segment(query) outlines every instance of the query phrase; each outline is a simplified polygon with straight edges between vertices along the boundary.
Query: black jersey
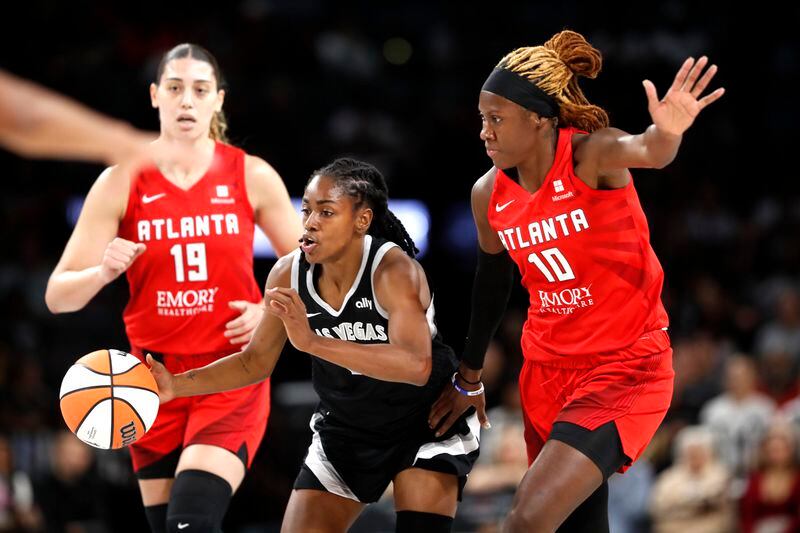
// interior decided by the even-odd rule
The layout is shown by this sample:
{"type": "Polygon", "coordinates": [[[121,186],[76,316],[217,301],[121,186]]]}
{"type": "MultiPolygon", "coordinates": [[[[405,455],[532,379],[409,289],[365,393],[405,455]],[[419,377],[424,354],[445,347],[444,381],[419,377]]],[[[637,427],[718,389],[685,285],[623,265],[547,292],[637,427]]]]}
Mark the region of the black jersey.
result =
{"type": "MultiPolygon", "coordinates": [[[[384,381],[365,376],[316,357],[312,357],[312,378],[314,387],[320,398],[319,412],[326,418],[332,419],[344,428],[359,429],[371,438],[390,438],[400,431],[421,429],[426,425],[429,409],[456,368],[457,363],[453,350],[442,342],[434,322],[433,298],[426,314],[432,339],[432,370],[427,384],[421,387],[409,384],[384,381]]],[[[339,310],[334,309],[319,296],[315,286],[319,267],[300,260],[300,253],[296,251],[291,270],[292,287],[297,290],[306,307],[310,327],[317,335],[364,344],[389,343],[388,314],[380,305],[373,291],[373,275],[385,254],[397,244],[366,235],[364,239],[363,255],[359,271],[339,310]]]]}

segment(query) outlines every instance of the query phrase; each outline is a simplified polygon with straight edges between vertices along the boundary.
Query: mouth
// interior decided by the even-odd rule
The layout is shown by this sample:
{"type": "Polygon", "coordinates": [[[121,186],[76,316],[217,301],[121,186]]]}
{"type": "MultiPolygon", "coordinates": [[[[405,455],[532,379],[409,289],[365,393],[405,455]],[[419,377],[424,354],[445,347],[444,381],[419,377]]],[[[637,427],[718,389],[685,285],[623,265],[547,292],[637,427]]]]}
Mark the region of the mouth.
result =
{"type": "Polygon", "coordinates": [[[487,154],[490,158],[494,157],[498,152],[498,150],[497,149],[486,146],[486,150],[487,154]]]}
{"type": "Polygon", "coordinates": [[[303,235],[299,241],[301,250],[307,255],[311,253],[315,250],[319,243],[313,238],[307,235],[303,235]]]}
{"type": "Polygon", "coordinates": [[[188,127],[192,127],[197,122],[196,118],[190,115],[182,115],[178,116],[177,121],[181,126],[188,127]]]}

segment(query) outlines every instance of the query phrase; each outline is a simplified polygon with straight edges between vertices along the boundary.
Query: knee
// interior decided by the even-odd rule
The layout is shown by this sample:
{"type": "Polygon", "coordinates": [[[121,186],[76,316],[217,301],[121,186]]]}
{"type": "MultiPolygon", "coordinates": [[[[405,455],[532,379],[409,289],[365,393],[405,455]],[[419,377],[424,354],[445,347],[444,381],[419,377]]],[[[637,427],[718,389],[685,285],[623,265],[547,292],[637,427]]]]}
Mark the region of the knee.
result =
{"type": "Polygon", "coordinates": [[[191,532],[214,533],[220,533],[222,521],[232,494],[231,486],[222,478],[208,472],[196,470],[187,470],[178,474],[173,485],[168,508],[166,524],[168,533],[187,533],[191,532]]]}
{"type": "Polygon", "coordinates": [[[535,510],[527,509],[523,509],[518,505],[514,505],[506,519],[503,529],[504,533],[553,533],[556,529],[556,525],[548,525],[546,516],[540,516],[535,510]]]}

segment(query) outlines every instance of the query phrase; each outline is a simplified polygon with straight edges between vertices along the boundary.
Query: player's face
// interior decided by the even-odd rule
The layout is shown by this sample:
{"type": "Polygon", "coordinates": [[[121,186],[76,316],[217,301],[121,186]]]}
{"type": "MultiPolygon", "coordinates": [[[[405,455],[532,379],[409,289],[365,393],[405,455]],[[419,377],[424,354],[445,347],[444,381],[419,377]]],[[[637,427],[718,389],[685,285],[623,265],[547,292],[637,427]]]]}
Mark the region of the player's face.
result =
{"type": "Polygon", "coordinates": [[[508,99],[486,91],[481,91],[479,99],[479,111],[482,125],[479,138],[484,142],[487,153],[496,168],[502,169],[515,167],[531,155],[535,147],[537,139],[535,123],[536,115],[508,99]]]}
{"type": "Polygon", "coordinates": [[[211,122],[214,114],[222,109],[224,91],[218,90],[216,77],[212,66],[206,62],[187,57],[168,61],[158,85],[152,84],[150,88],[152,106],[158,108],[162,132],[176,138],[185,138],[194,139],[208,136],[211,122]]]}
{"type": "Polygon", "coordinates": [[[361,255],[360,239],[356,238],[366,233],[372,218],[372,210],[367,208],[356,208],[353,199],[338,188],[333,180],[324,176],[317,175],[307,184],[302,201],[301,211],[304,230],[301,242],[301,247],[309,263],[324,263],[334,261],[351,252],[361,255]]]}

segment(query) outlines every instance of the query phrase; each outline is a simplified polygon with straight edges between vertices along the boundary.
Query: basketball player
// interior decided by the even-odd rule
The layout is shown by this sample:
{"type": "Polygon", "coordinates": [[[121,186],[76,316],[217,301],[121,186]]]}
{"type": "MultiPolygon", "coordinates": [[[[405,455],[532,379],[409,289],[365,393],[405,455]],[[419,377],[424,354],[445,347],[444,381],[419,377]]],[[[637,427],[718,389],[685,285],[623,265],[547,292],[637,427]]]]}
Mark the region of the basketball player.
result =
{"type": "MultiPolygon", "coordinates": [[[[225,121],[221,111],[224,97],[219,67],[211,54],[195,44],[182,44],[165,53],[150,91],[152,105],[159,110],[161,133],[156,143],[179,143],[195,153],[193,166],[150,167],[132,176],[114,166],[103,173],[91,189],[71,238],[50,279],[45,299],[53,313],[81,310],[101,288],[126,271],[131,295],[123,317],[133,354],[143,357],[145,351],[153,353],[173,372],[202,366],[236,351],[249,340],[263,312],[263,301],[253,274],[252,245],[255,224],[266,233],[278,253],[283,254],[295,248],[302,229],[280,176],[264,161],[225,143],[225,121]]],[[[232,493],[238,488],[264,434],[269,410],[269,382],[227,393],[177,401],[162,407],[152,429],[130,448],[150,527],[155,532],[182,530],[218,531],[232,493]]]]}
{"type": "Polygon", "coordinates": [[[153,158],[160,159],[173,154],[175,148],[162,143],[156,146],[150,144],[157,135],[137,130],[128,124],[93,111],[80,104],[31,82],[22,79],[0,70],[0,145],[20,155],[39,158],[46,157],[100,161],[110,164],[123,164],[132,168],[142,165],[153,158]]]}
{"type": "MultiPolygon", "coordinates": [[[[595,77],[601,68],[601,56],[579,33],[563,31],[541,46],[518,48],[503,58],[485,82],[478,103],[483,125],[480,136],[494,165],[472,188],[472,206],[480,244],[468,340],[457,377],[458,386],[467,390],[478,388],[485,349],[501,318],[511,289],[513,262],[518,266],[531,301],[521,340],[525,361],[519,380],[526,430],[525,435],[530,467],[519,488],[505,527],[507,531],[553,531],[563,524],[559,531],[608,531],[606,479],[614,472],[624,470],[639,457],[664,417],[671,399],[673,378],[667,316],[660,299],[664,273],[649,243],[649,231],[628,168],[662,168],[674,159],[682,138],[701,110],[722,96],[723,88],[700,98],[718,68],[712,66],[703,72],[708,60],[687,58],[662,101],[650,81],[644,83],[653,124],[643,134],[633,135],[608,127],[607,113],[587,101],[578,85],[578,76],[595,77]]],[[[444,428],[469,405],[475,405],[484,418],[482,397],[467,397],[446,389],[431,411],[431,426],[444,428]]]]}
{"type": "Polygon", "coordinates": [[[203,368],[173,376],[160,364],[148,357],[163,401],[178,397],[227,390],[253,383],[270,376],[287,337],[297,349],[313,355],[313,382],[321,401],[311,421],[313,439],[291,495],[283,523],[283,532],[346,532],[366,504],[377,500],[392,481],[397,515],[397,532],[445,532],[451,529],[458,496],[478,454],[477,416],[461,417],[438,439],[427,425],[427,413],[445,382],[453,379],[456,361],[452,350],[441,342],[434,324],[433,298],[422,267],[412,258],[417,250],[404,228],[387,207],[387,186],[374,166],[345,157],[315,172],[307,185],[302,206],[305,231],[300,249],[278,261],[268,276],[266,296],[270,305],[250,343],[243,351],[203,368]]]}

